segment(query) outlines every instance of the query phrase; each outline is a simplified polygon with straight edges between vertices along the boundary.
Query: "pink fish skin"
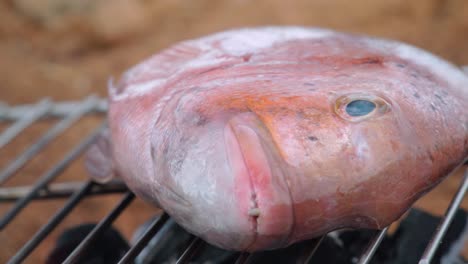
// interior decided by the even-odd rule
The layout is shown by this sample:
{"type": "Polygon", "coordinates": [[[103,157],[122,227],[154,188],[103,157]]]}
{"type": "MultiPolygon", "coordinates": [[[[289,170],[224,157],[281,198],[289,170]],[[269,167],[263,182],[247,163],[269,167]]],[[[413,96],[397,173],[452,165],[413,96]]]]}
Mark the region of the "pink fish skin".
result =
{"type": "Polygon", "coordinates": [[[122,178],[138,196],[166,210],[181,226],[210,243],[226,249],[252,251],[279,248],[341,228],[383,228],[400,217],[414,201],[441,181],[445,175],[465,160],[468,154],[468,78],[460,69],[420,49],[398,42],[313,28],[291,27],[263,27],[228,31],[174,45],[128,70],[118,82],[109,84],[109,111],[110,143],[99,143],[89,151],[88,167],[97,181],[106,181],[115,174],[122,178]]]}

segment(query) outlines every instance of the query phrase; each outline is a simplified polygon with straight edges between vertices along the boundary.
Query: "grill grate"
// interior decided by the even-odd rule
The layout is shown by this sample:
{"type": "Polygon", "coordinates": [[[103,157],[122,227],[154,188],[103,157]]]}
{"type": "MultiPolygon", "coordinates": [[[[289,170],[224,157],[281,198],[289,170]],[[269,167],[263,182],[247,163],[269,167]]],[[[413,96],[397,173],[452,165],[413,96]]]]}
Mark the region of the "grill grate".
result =
{"type": "MultiPolygon", "coordinates": [[[[123,199],[99,223],[74,250],[63,263],[78,263],[83,254],[97,237],[110,227],[116,218],[122,214],[135,197],[121,181],[112,181],[108,184],[102,185],[89,180],[85,182],[50,183],[57,177],[89,147],[106,124],[104,121],[93,133],[85,138],[66,154],[64,158],[43,175],[31,186],[0,187],[0,203],[15,203],[0,219],[0,231],[13,221],[18,214],[33,200],[62,198],[68,197],[67,202],[33,236],[9,261],[9,263],[20,263],[40,244],[83,198],[93,195],[98,195],[112,193],[123,193],[123,199]]],[[[30,105],[12,106],[0,104],[0,122],[10,125],[0,135],[0,148],[4,147],[26,128],[38,121],[45,118],[59,119],[60,121],[15,159],[0,171],[0,185],[2,185],[50,143],[67,129],[87,115],[98,114],[103,116],[107,108],[106,100],[91,96],[81,101],[71,102],[56,102],[46,99],[30,105]]],[[[419,263],[423,264],[430,263],[447,230],[455,216],[456,211],[459,207],[468,188],[468,170],[467,170],[454,197],[426,249],[419,263]]],[[[119,263],[131,263],[151,240],[168,222],[169,216],[164,212],[160,217],[154,220],[147,229],[122,258],[119,263]]],[[[359,258],[357,262],[361,264],[368,264],[388,231],[388,227],[380,231],[377,231],[359,258]]],[[[192,237],[191,241],[176,263],[188,263],[203,248],[204,242],[196,237],[192,237]]],[[[325,236],[309,241],[309,250],[299,257],[304,263],[308,263],[323,241],[325,236]]],[[[235,264],[251,263],[257,253],[239,253],[235,264]]]]}

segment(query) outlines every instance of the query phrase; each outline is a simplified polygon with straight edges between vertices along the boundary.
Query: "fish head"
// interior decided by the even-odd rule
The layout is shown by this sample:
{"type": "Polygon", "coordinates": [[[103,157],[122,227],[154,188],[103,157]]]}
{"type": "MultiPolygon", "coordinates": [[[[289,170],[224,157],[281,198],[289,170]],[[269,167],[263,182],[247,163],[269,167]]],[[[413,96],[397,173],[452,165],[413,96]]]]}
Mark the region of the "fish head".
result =
{"type": "MultiPolygon", "coordinates": [[[[213,244],[227,249],[251,251],[283,247],[294,242],[318,236],[339,228],[383,228],[401,216],[417,198],[441,181],[442,177],[468,154],[468,118],[466,114],[466,93],[450,80],[468,83],[453,67],[421,51],[399,44],[345,35],[280,41],[270,45],[257,45],[254,53],[237,56],[219,48],[224,46],[242,50],[243,43],[222,46],[222,41],[231,37],[221,36],[202,41],[203,45],[187,44],[142,64],[143,69],[150,69],[167,79],[148,82],[134,98],[112,102],[110,112],[115,156],[129,187],[147,201],[155,201],[187,230],[213,244]],[[184,57],[174,62],[174,54],[184,57]],[[206,63],[197,58],[211,58],[206,63]],[[417,55],[406,56],[405,52],[417,55]]],[[[248,44],[251,38],[240,38],[248,44]]]]}
{"type": "MultiPolygon", "coordinates": [[[[187,198],[188,191],[176,191],[199,206],[207,218],[219,220],[219,243],[228,248],[241,240],[243,245],[234,248],[253,251],[264,248],[276,248],[324,233],[337,228],[381,228],[389,224],[404,213],[410,204],[438,181],[434,180],[457,163],[464,146],[457,145],[466,135],[461,125],[447,119],[447,115],[442,113],[442,103],[434,101],[434,95],[423,91],[436,85],[429,79],[413,80],[408,69],[402,70],[398,63],[389,60],[386,66],[345,67],[327,74],[304,71],[303,64],[283,76],[277,72],[273,75],[264,74],[259,78],[225,87],[231,92],[226,94],[217,90],[199,88],[181,97],[171,111],[180,114],[173,125],[187,141],[182,140],[159,158],[172,160],[169,153],[185,151],[181,163],[187,166],[180,174],[176,189],[186,184],[197,194],[187,198]],[[233,232],[225,237],[225,229],[231,227],[233,232]]],[[[448,94],[443,97],[457,109],[459,102],[448,94]]],[[[175,142],[177,137],[172,128],[165,142],[175,142]]],[[[192,212],[188,226],[193,227],[194,217],[201,214],[192,212]]],[[[209,241],[213,241],[214,234],[208,234],[209,241]]],[[[262,72],[261,67],[255,69],[262,72]]]]}

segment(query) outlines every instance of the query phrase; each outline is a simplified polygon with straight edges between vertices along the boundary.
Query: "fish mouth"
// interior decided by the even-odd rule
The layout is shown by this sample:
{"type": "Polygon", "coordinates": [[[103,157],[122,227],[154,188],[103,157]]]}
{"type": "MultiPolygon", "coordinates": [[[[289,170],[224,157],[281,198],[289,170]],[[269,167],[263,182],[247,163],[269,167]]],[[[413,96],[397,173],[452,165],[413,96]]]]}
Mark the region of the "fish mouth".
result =
{"type": "Polygon", "coordinates": [[[253,123],[255,117],[250,114],[244,114],[235,117],[228,122],[225,129],[225,143],[230,164],[234,173],[236,198],[240,217],[248,218],[252,236],[251,243],[243,250],[252,251],[264,248],[278,248],[286,245],[293,228],[294,220],[293,208],[287,182],[278,166],[272,165],[272,151],[268,151],[268,145],[259,134],[261,133],[256,125],[258,121],[253,123]]]}

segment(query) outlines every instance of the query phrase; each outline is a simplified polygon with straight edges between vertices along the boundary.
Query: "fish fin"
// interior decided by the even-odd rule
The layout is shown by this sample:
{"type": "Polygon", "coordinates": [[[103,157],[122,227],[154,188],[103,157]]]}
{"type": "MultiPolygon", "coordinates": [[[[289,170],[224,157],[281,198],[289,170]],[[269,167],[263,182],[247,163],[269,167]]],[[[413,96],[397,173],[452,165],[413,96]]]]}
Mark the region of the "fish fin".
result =
{"type": "Polygon", "coordinates": [[[85,166],[91,177],[95,181],[99,183],[105,183],[111,180],[116,176],[112,154],[112,146],[110,140],[110,132],[107,128],[101,132],[96,141],[87,151],[85,157],[85,166]]]}

